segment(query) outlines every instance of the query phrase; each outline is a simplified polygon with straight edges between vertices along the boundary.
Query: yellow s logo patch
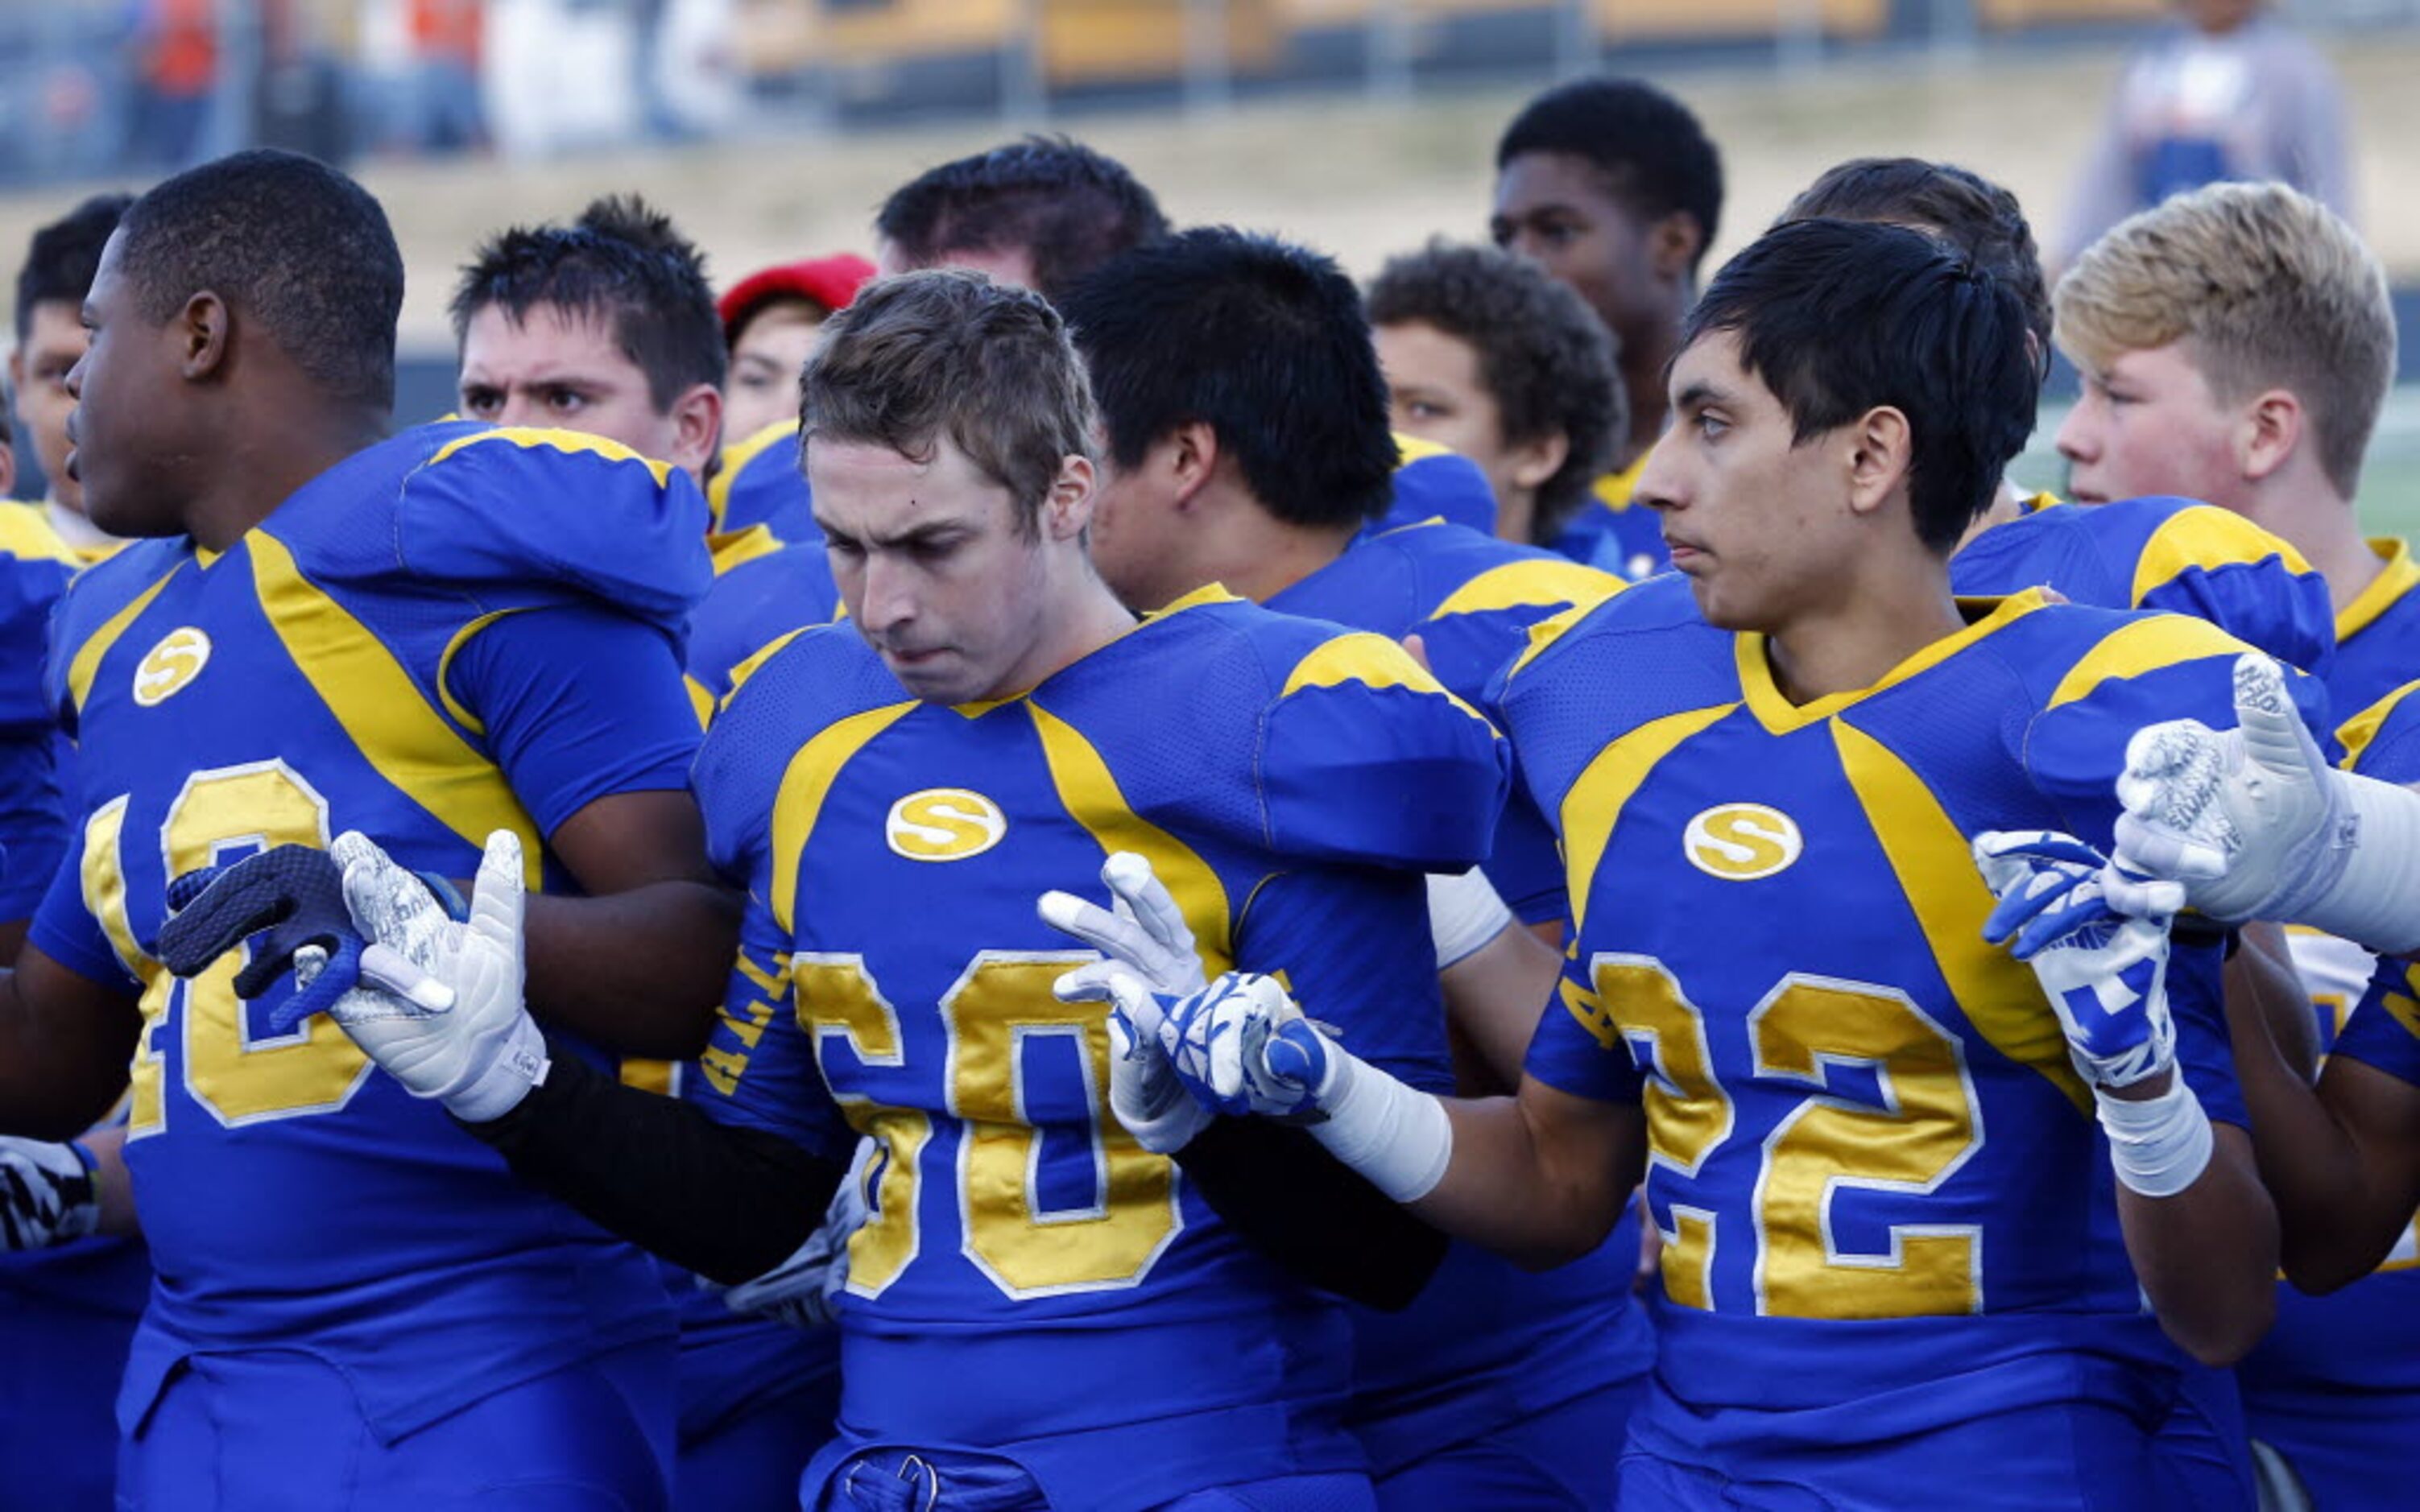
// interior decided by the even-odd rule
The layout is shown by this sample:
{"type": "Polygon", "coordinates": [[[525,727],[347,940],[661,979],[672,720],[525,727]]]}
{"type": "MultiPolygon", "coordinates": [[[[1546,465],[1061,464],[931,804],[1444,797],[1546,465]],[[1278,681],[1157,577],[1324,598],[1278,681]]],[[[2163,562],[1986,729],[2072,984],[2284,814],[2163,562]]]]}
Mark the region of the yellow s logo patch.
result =
{"type": "Polygon", "coordinates": [[[209,637],[199,628],[188,626],[172,630],[147,652],[136,668],[132,681],[132,695],[138,706],[155,706],[189,685],[209,662],[212,648],[209,637]]]}
{"type": "Polygon", "coordinates": [[[1690,821],[1683,835],[1683,851],[1692,864],[1704,872],[1725,880],[1748,881],[1775,875],[1794,863],[1803,850],[1803,837],[1794,821],[1777,810],[1759,804],[1739,803],[1717,806],[1700,812],[1690,821]]]}
{"type": "Polygon", "coordinates": [[[988,850],[1004,839],[1008,822],[1000,807],[983,795],[966,789],[943,788],[920,791],[900,799],[892,808],[886,820],[886,839],[893,853],[912,860],[937,862],[968,858],[988,850]]]}

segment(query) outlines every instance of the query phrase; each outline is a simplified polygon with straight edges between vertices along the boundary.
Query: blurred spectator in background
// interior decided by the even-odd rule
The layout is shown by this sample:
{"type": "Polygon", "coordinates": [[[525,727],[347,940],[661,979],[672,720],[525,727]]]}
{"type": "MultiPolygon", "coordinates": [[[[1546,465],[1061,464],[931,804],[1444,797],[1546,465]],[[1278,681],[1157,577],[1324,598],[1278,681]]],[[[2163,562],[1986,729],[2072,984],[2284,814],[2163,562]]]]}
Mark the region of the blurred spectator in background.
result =
{"type": "Polygon", "coordinates": [[[223,58],[215,0],[143,0],[133,42],[139,63],[138,147],[147,165],[175,172],[199,160],[223,58]]]}
{"type": "Polygon", "coordinates": [[[2126,216],[2208,183],[2229,180],[2283,181],[2351,220],[2350,161],[2341,85],[2317,47],[2273,14],[2262,0],[2180,0],[2178,18],[2131,60],[2121,78],[2102,132],[2085,167],[2059,261],[2066,264],[2126,216]]]}
{"type": "Polygon", "coordinates": [[[831,314],[848,304],[861,285],[876,275],[873,263],[851,253],[766,268],[742,280],[724,294],[718,306],[731,357],[725,391],[724,436],[740,441],[773,424],[799,421],[800,370],[819,342],[822,324],[831,314]]]}
{"type": "Polygon", "coordinates": [[[483,16],[482,0],[405,0],[412,85],[407,139],[414,150],[460,151],[485,147],[488,140],[479,81],[483,16]]]}

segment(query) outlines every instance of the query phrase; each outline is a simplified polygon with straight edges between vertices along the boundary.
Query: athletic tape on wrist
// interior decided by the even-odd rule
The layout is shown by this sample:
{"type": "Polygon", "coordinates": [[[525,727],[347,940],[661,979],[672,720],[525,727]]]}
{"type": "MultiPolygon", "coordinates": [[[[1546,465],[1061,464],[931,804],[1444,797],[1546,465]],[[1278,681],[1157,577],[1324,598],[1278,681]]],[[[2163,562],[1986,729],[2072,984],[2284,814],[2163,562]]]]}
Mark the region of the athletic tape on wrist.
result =
{"type": "Polygon", "coordinates": [[[2167,1092],[2148,1101],[2127,1101],[2102,1094],[2097,1098],[2100,1122],[2109,1141],[2113,1165],[2119,1182],[2138,1195],[2152,1197],[2172,1196],[2191,1186],[2208,1166],[2214,1149],[2213,1129],[2195,1094],[2180,1071],[2167,1092]]]}
{"type": "Polygon", "coordinates": [[[1460,874],[1431,874],[1426,878],[1431,929],[1439,970],[1443,971],[1481,949],[1512,922],[1512,915],[1481,871],[1476,868],[1460,874]]]}
{"type": "Polygon", "coordinates": [[[1407,1204],[1427,1196],[1440,1181],[1451,1158],[1452,1128],[1442,1103],[1331,1044],[1328,1051],[1330,1071],[1318,1098],[1327,1116],[1326,1121],[1311,1126],[1314,1138],[1393,1201],[1407,1204]]]}

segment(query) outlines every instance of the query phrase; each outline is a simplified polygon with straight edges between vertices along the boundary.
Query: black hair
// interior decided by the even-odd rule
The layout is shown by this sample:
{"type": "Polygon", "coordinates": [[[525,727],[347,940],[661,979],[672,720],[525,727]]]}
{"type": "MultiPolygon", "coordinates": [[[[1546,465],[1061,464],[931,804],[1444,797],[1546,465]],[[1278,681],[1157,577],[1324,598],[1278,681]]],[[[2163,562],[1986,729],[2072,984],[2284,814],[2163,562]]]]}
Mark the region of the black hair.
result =
{"type": "Polygon", "coordinates": [[[1700,228],[1699,259],[1716,236],[1724,194],[1723,172],[1718,151],[1689,107],[1658,87],[1637,79],[1603,77],[1575,81],[1553,88],[1532,100],[1506,129],[1497,145],[1495,162],[1499,171],[1514,158],[1530,153],[1565,154],[1584,159],[1606,177],[1609,193],[1639,219],[1652,221],[1679,211],[1690,214],[1700,228]]]}
{"type": "Polygon", "coordinates": [[[1683,323],[1682,348],[1714,332],[1734,332],[1744,366],[1777,396],[1802,442],[1886,405],[1903,412],[1911,428],[1910,496],[1916,529],[1926,545],[1946,555],[1991,502],[2005,469],[2023,448],[2033,425],[2038,396],[2022,300],[2008,285],[1931,236],[1894,225],[1818,218],[1776,226],[1724,265],[1683,323]]]}
{"type": "Polygon", "coordinates": [[[1496,403],[1504,440],[1516,445],[1561,435],[1569,450],[1562,466],[1538,486],[1533,538],[1546,540],[1588,500],[1592,482],[1610,466],[1620,438],[1628,434],[1627,393],[1618,377],[1615,341],[1585,299],[1533,262],[1490,246],[1453,245],[1437,239],[1419,251],[1389,260],[1368,290],[1367,314],[1373,326],[1424,323],[1468,345],[1477,356],[1480,380],[1496,403]]]}
{"type": "Polygon", "coordinates": [[[2037,371],[2046,377],[2052,350],[2052,305],[2037,243],[2017,198],[2011,192],[1961,166],[1911,158],[1862,158],[1836,164],[1789,204],[1776,224],[1822,218],[1896,224],[1938,236],[2015,291],[2023,303],[2028,328],[2037,339],[2037,371]]]}
{"type": "Polygon", "coordinates": [[[1280,519],[1308,526],[1343,525],[1376,517],[1388,506],[1399,454],[1389,430],[1387,395],[1357,288],[1331,258],[1297,246],[1225,227],[1202,227],[1141,246],[1104,265],[1069,295],[1063,308],[1088,366],[1113,459],[1122,467],[1137,467],[1154,443],[1188,422],[1208,424],[1261,503],[1280,519]]]}
{"type": "Polygon", "coordinates": [[[605,322],[618,349],[646,376],[651,401],[659,412],[668,412],[683,392],[699,383],[722,387],[728,358],[723,331],[700,250],[677,233],[671,220],[638,196],[610,195],[592,202],[573,224],[511,227],[482,243],[464,270],[449,307],[458,344],[480,310],[498,305],[517,323],[535,305],[550,305],[605,322]]]}
{"type": "Polygon", "coordinates": [[[1167,235],[1171,227],[1155,196],[1122,163],[1066,137],[1037,135],[933,167],[892,193],[878,210],[875,228],[915,267],[933,267],[956,251],[1023,248],[1031,257],[1035,289],[1056,303],[1094,269],[1124,251],[1167,235]]]}
{"type": "Polygon", "coordinates": [[[254,149],[220,158],[166,179],[128,206],[119,223],[119,270],[144,319],[166,322],[196,294],[208,290],[262,327],[278,347],[337,399],[385,409],[393,406],[396,324],[403,298],[404,268],[389,223],[378,201],[351,178],[312,158],[274,149],[254,149]]]}
{"type": "Polygon", "coordinates": [[[17,277],[15,299],[15,331],[21,345],[30,336],[33,307],[44,303],[64,303],[79,311],[87,295],[106,242],[133,199],[125,193],[108,193],[88,197],[65,216],[39,229],[32,238],[25,261],[17,277]]]}

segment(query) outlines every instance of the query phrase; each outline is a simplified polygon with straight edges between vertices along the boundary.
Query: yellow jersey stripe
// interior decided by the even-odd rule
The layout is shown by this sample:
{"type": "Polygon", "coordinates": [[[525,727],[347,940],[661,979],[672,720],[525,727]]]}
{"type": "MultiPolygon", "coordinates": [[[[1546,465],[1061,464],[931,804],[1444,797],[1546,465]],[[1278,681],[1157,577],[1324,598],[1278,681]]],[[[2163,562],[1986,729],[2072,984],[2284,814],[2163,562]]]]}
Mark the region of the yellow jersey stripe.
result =
{"type": "Polygon", "coordinates": [[[1351,683],[1373,688],[1402,687],[1448,699],[1457,708],[1485,725],[1488,721],[1467,703],[1444,688],[1397,642],[1375,633],[1356,633],[1337,637],[1315,647],[1293,668],[1280,696],[1288,698],[1306,688],[1337,687],[1351,683]]]}
{"type": "Polygon", "coordinates": [[[70,702],[80,712],[85,702],[101,659],[132,625],[177,575],[183,565],[180,561],[105,623],[77,650],[69,666],[68,689],[70,702]]]}
{"type": "Polygon", "coordinates": [[[1596,871],[1624,806],[1653,768],[1683,744],[1740,708],[1735,702],[1668,715],[1645,724],[1607,745],[1594,756],[1563,797],[1560,815],[1575,938],[1578,938],[1596,871]]]}
{"type": "Polygon", "coordinates": [[[2346,749],[2342,764],[2346,770],[2358,771],[2361,761],[2385,722],[2405,700],[2420,690],[2420,681],[2400,686],[2338,727],[2337,738],[2346,749]]]}
{"type": "Polygon", "coordinates": [[[2206,656],[2239,656],[2249,648],[2206,621],[2180,615],[2160,614],[2132,622],[2111,632],[2071,667],[2055,688],[2044,709],[2054,709],[2086,697],[2106,681],[2134,677],[2161,668],[2206,656]]]}
{"type": "Polygon", "coordinates": [[[772,866],[770,909],[784,934],[795,934],[798,873],[802,854],[819,818],[821,804],[842,767],[870,742],[919,705],[913,699],[859,713],[828,726],[807,741],[789,761],[777,791],[771,826],[772,866]]]}
{"type": "Polygon", "coordinates": [[[2180,511],[2163,522],[2151,534],[2139,557],[2131,588],[2130,606],[2140,606],[2150,593],[2195,568],[2208,571],[2233,563],[2247,563],[2275,557],[2295,573],[2310,572],[2308,563],[2291,546],[2231,511],[2202,505],[2180,511]]]}
{"type": "Polygon", "coordinates": [[[671,464],[646,457],[619,442],[586,433],[559,428],[504,427],[482,431],[459,438],[434,452],[422,467],[433,468],[474,446],[502,444],[527,449],[548,449],[563,453],[596,455],[614,461],[634,461],[645,466],[659,487],[668,485],[673,470],[671,464]]]}
{"type": "Polygon", "coordinates": [[[1621,579],[1568,560],[1529,560],[1505,563],[1471,578],[1438,605],[1428,618],[1442,619],[1452,615],[1543,606],[1592,607],[1626,586],[1621,579]]]}
{"type": "Polygon", "coordinates": [[[709,535],[723,532],[731,490],[737,476],[758,456],[785,439],[795,442],[800,431],[798,421],[776,421],[740,441],[725,447],[706,491],[709,511],[709,535]]]}
{"type": "Polygon", "coordinates": [[[2384,562],[2383,570],[2337,614],[2336,638],[2340,645],[2353,638],[2420,583],[2420,565],[2413,563],[2408,543],[2393,538],[2373,538],[2366,543],[2384,562]]]}

